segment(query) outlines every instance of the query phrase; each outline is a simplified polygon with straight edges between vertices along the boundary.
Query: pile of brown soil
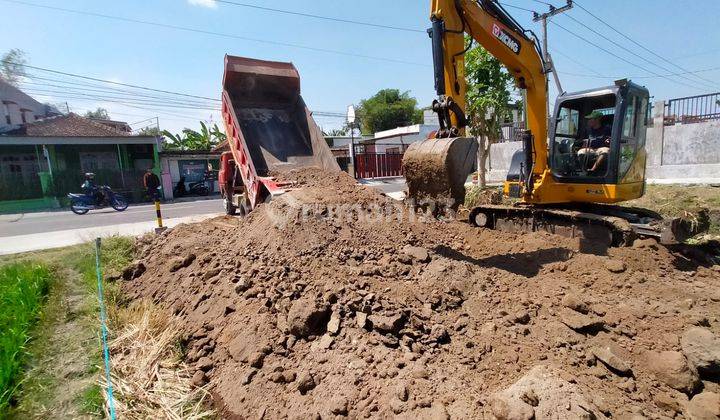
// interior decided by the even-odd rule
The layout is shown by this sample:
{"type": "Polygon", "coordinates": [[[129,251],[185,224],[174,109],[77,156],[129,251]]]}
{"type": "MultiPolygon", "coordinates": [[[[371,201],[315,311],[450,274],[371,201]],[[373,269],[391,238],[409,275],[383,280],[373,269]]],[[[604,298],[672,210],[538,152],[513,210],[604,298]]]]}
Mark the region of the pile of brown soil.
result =
{"type": "Polygon", "coordinates": [[[639,241],[631,248],[614,248],[602,256],[576,253],[571,240],[542,233],[520,235],[476,229],[460,222],[446,222],[416,216],[378,192],[356,185],[348,175],[306,170],[289,174],[300,187],[257,209],[246,218],[219,218],[195,225],[182,225],[161,235],[141,239],[141,259],[126,271],[123,289],[132,299],[151,298],[180,318],[186,334],[186,360],[195,367],[195,385],[207,384],[224,418],[314,418],[347,417],[562,419],[589,418],[655,418],[709,414],[718,405],[720,268],[700,266],[650,241],[639,241]]]}

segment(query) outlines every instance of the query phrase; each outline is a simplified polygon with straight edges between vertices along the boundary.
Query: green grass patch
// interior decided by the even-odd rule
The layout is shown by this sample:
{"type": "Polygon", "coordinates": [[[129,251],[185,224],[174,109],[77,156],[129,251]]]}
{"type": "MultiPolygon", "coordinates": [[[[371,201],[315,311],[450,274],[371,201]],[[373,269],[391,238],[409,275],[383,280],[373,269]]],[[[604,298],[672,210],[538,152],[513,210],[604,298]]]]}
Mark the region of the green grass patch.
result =
{"type": "Polygon", "coordinates": [[[19,385],[22,367],[27,355],[26,350],[26,345],[31,337],[30,332],[37,320],[50,287],[51,279],[51,272],[45,265],[32,262],[20,262],[6,265],[0,268],[0,418],[4,417],[10,405],[15,391],[19,385]]]}
{"type": "Polygon", "coordinates": [[[80,411],[86,414],[99,417],[102,417],[103,413],[104,398],[100,384],[94,383],[85,388],[79,396],[78,400],[75,402],[80,406],[80,411]]]}
{"type": "MultiPolygon", "coordinates": [[[[103,396],[98,380],[103,371],[97,296],[97,280],[95,268],[95,247],[93,242],[69,247],[0,257],[0,269],[7,267],[49,267],[51,282],[49,293],[28,333],[33,339],[24,343],[22,369],[12,385],[14,394],[0,411],[0,418],[103,418],[103,396]]],[[[116,274],[134,258],[133,238],[111,237],[102,239],[102,268],[105,275],[116,274]]],[[[120,296],[118,283],[104,282],[107,311],[112,311],[120,296]]],[[[0,299],[7,299],[9,295],[0,290],[0,299]]],[[[0,314],[6,307],[3,300],[0,304],[0,314]]],[[[0,335],[7,329],[0,323],[0,335]]],[[[1,350],[8,348],[0,342],[1,350]]],[[[2,374],[6,371],[3,365],[2,374]]]]}

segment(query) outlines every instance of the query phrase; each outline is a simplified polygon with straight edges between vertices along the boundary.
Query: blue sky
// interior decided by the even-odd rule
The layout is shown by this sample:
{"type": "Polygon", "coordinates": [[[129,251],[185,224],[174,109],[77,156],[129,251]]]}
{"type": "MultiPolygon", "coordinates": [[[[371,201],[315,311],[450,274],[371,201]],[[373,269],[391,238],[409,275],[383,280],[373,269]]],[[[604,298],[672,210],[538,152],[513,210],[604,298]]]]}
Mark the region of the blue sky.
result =
{"type": "MultiPolygon", "coordinates": [[[[220,97],[223,55],[228,54],[292,62],[300,69],[303,96],[313,111],[344,112],[348,104],[356,103],[385,87],[411,91],[422,106],[429,105],[434,95],[429,40],[424,33],[372,28],[217,3],[210,0],[94,0],[26,0],[22,2],[122,17],[322,49],[340,51],[379,58],[372,59],[170,29],[65,12],[0,0],[3,22],[0,26],[0,53],[16,47],[25,51],[31,65],[133,84],[215,98],[220,97]]],[[[653,77],[646,69],[661,75],[683,71],[650,55],[609,29],[577,7],[568,14],[632,51],[623,51],[565,16],[554,17],[556,22],[640,66],[631,65],[577,39],[552,24],[550,28],[550,45],[566,91],[580,90],[612,83],[613,77],[629,77],[646,86],[657,100],[720,91],[720,69],[696,73],[710,82],[688,75],[696,87],[682,85],[688,81],[677,76],[653,77]],[[660,63],[666,71],[638,57],[660,63]]],[[[580,4],[649,49],[690,71],[720,68],[720,0],[581,0],[580,4]]],[[[301,2],[288,0],[237,0],[243,3],[421,30],[428,26],[429,0],[310,0],[301,2]]],[[[97,106],[107,107],[114,118],[132,122],[159,115],[161,125],[174,131],[197,124],[197,119],[220,121],[218,113],[208,110],[143,106],[130,107],[100,99],[70,99],[39,81],[30,79],[34,84],[25,86],[39,94],[43,88],[47,96],[36,96],[40,101],[69,102],[70,109],[78,113],[97,106]]],[[[540,27],[532,22],[530,12],[507,8],[522,24],[540,34],[540,27]]],[[[542,11],[548,7],[535,0],[502,0],[505,4],[542,11]]],[[[329,117],[317,117],[318,124],[326,128],[336,128],[342,121],[329,117]]],[[[35,75],[58,78],[36,70],[35,75]]],[[[553,0],[560,7],[564,0],[553,0]]]]}

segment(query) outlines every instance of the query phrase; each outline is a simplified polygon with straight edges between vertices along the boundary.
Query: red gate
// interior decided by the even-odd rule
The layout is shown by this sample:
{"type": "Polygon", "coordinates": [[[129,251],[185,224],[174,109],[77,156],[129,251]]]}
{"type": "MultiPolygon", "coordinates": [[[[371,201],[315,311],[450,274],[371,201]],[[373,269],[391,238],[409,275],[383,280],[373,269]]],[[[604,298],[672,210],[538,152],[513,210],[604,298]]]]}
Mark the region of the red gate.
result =
{"type": "Polygon", "coordinates": [[[402,161],[403,153],[382,153],[364,152],[355,154],[355,178],[374,178],[383,177],[402,176],[402,161]]]}

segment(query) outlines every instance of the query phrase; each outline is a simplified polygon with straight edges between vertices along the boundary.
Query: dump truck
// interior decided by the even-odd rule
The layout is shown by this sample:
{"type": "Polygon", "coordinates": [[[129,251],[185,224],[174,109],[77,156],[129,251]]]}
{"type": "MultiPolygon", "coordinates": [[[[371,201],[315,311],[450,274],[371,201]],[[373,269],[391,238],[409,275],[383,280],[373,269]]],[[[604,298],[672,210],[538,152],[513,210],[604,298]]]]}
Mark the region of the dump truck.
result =
{"type": "Polygon", "coordinates": [[[225,55],[222,100],[222,116],[226,131],[229,150],[222,154],[220,162],[219,183],[225,211],[229,215],[246,214],[260,204],[292,189],[293,185],[282,178],[288,171],[308,167],[315,167],[328,171],[340,171],[338,164],[300,94],[300,79],[299,72],[292,63],[269,61],[225,55]]]}

